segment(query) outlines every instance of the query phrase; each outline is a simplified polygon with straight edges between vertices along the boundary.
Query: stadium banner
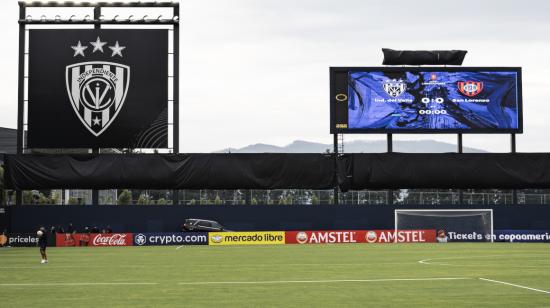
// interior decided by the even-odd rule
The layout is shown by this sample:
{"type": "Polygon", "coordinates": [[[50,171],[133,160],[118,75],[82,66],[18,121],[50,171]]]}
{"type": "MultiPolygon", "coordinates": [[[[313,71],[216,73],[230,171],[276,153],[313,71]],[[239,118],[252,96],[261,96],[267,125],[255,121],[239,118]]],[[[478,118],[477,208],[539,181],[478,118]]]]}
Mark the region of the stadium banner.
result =
{"type": "Polygon", "coordinates": [[[56,247],[67,247],[90,246],[133,246],[133,233],[64,233],[62,234],[56,234],[56,247]]]}
{"type": "Polygon", "coordinates": [[[495,242],[550,242],[550,230],[495,230],[493,236],[495,242]]]}
{"type": "Polygon", "coordinates": [[[135,233],[133,242],[135,246],[151,246],[174,245],[208,245],[208,232],[188,232],[170,233],[164,232],[162,233],[135,233]]]}
{"type": "Polygon", "coordinates": [[[289,231],[285,232],[285,240],[286,244],[320,244],[353,243],[432,243],[436,241],[436,230],[396,230],[364,230],[326,230],[322,231],[289,231]]]}
{"type": "Polygon", "coordinates": [[[209,239],[209,245],[251,245],[274,244],[285,244],[285,231],[257,231],[255,232],[210,232],[208,237],[209,239]]]}
{"type": "Polygon", "coordinates": [[[168,144],[168,29],[30,29],[29,35],[28,122],[28,148],[166,148],[168,144]]]}
{"type": "MultiPolygon", "coordinates": [[[[38,247],[38,236],[34,233],[4,233],[0,235],[0,247],[38,247]]],[[[55,236],[48,235],[48,246],[56,246],[56,240],[55,236]]]]}

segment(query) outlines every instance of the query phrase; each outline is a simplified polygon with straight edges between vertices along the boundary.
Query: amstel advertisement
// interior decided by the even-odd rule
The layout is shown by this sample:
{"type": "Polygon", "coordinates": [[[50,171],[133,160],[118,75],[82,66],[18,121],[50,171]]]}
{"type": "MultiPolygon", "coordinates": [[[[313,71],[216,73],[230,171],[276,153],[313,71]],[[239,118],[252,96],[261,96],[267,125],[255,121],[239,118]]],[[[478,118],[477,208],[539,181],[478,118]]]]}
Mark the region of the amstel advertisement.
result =
{"type": "Polygon", "coordinates": [[[285,237],[286,244],[320,244],[343,243],[413,243],[436,242],[436,230],[348,230],[328,230],[324,231],[287,231],[285,237]]]}
{"type": "Polygon", "coordinates": [[[285,231],[259,231],[257,232],[209,232],[209,245],[247,245],[270,244],[285,244],[285,231]]]}

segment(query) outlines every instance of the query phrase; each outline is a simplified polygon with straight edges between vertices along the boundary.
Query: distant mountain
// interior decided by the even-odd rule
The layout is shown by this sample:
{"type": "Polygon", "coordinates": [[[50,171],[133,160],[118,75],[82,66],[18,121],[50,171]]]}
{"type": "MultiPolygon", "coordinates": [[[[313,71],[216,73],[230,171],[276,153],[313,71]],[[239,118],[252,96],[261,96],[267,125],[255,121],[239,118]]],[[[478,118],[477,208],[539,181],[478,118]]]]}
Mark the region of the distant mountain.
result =
{"type": "MultiPolygon", "coordinates": [[[[234,153],[323,153],[328,150],[332,151],[334,145],[297,140],[290,144],[282,147],[268,144],[259,144],[249,145],[239,149],[233,148],[217,151],[214,153],[225,153],[229,152],[234,153]]],[[[393,150],[396,152],[421,153],[432,153],[453,152],[457,152],[457,145],[433,140],[422,140],[418,141],[393,141],[393,150]]],[[[385,152],[387,148],[386,141],[381,140],[375,141],[356,140],[344,143],[344,153],[356,153],[385,152]]],[[[473,153],[482,153],[487,151],[467,147],[463,147],[464,152],[473,153]]]]}

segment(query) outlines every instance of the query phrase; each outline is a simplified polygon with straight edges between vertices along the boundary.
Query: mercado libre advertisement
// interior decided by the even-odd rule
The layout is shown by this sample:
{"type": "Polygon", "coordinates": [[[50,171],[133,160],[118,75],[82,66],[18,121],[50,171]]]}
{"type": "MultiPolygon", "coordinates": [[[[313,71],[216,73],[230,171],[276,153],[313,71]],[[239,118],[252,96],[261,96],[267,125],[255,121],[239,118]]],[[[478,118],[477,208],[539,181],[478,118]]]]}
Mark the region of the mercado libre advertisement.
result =
{"type": "Polygon", "coordinates": [[[209,232],[209,245],[249,245],[272,244],[285,244],[285,231],[258,231],[256,232],[209,232]]]}
{"type": "Polygon", "coordinates": [[[285,240],[287,244],[320,244],[353,243],[431,243],[436,242],[436,230],[349,230],[326,230],[324,231],[287,231],[285,235],[285,240]]]}

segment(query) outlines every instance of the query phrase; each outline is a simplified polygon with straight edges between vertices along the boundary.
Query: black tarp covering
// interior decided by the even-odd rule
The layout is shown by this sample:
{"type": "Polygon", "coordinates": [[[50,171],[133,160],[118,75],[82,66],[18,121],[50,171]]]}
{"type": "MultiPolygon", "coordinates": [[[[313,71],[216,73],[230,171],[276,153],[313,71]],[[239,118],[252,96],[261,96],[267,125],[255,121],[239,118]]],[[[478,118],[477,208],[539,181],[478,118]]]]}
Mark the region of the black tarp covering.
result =
{"type": "Polygon", "coordinates": [[[467,153],[462,154],[454,153],[422,154],[412,153],[381,153],[377,154],[345,154],[341,160],[339,170],[348,169],[348,175],[340,174],[339,179],[340,185],[344,184],[352,190],[369,189],[431,188],[451,189],[484,188],[518,189],[529,188],[550,188],[550,153],[467,153]]]}
{"type": "Polygon", "coordinates": [[[463,50],[440,50],[428,51],[396,50],[384,48],[382,49],[384,56],[383,65],[461,65],[467,52],[463,50]]]}
{"type": "Polygon", "coordinates": [[[318,154],[180,154],[176,155],[164,154],[138,154],[120,155],[114,154],[44,155],[24,154],[22,155],[6,155],[6,171],[5,176],[7,186],[14,189],[52,189],[56,188],[75,189],[104,189],[117,188],[150,189],[276,189],[280,188],[313,189],[330,189],[336,185],[333,156],[318,154]]]}
{"type": "MultiPolygon", "coordinates": [[[[333,156],[321,154],[143,154],[119,155],[114,154],[66,155],[23,155],[5,155],[5,175],[7,187],[15,189],[51,189],[55,188],[76,189],[99,189],[122,188],[147,189],[331,189],[337,184],[333,156]]],[[[463,188],[494,188],[511,189],[534,188],[550,188],[550,153],[471,153],[466,154],[448,153],[427,154],[407,153],[388,153],[366,154],[341,154],[338,163],[338,184],[342,190],[420,188],[458,189],[463,188]]]]}

